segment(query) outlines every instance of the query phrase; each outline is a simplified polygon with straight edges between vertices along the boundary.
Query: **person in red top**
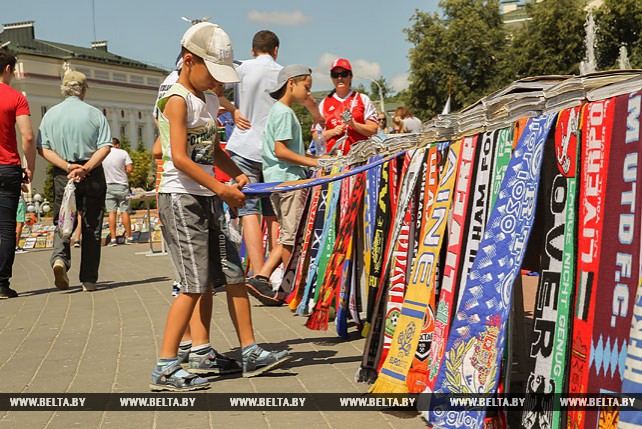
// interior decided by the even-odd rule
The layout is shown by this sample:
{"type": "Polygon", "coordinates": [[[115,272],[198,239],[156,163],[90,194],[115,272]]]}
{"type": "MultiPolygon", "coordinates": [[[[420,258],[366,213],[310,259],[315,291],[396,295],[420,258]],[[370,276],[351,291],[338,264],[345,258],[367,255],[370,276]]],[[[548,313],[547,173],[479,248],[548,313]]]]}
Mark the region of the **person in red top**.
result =
{"type": "Polygon", "coordinates": [[[377,110],[367,95],[355,92],[351,89],[351,85],[353,76],[351,64],[347,59],[339,58],[332,63],[330,70],[332,81],[335,88],[319,105],[319,109],[326,121],[326,129],[315,131],[315,140],[319,139],[318,133],[322,133],[322,138],[326,143],[327,152],[341,150],[344,155],[348,153],[352,144],[365,139],[377,133],[377,110]]]}
{"type": "Polygon", "coordinates": [[[24,95],[9,86],[14,72],[17,59],[9,50],[0,47],[0,299],[14,298],[18,295],[16,291],[10,288],[10,279],[12,275],[12,268],[15,257],[16,241],[16,217],[22,182],[31,182],[35,165],[36,148],[31,127],[29,105],[24,95]],[[27,168],[23,171],[17,141],[15,127],[17,123],[22,139],[22,147],[27,163],[27,168]]]}

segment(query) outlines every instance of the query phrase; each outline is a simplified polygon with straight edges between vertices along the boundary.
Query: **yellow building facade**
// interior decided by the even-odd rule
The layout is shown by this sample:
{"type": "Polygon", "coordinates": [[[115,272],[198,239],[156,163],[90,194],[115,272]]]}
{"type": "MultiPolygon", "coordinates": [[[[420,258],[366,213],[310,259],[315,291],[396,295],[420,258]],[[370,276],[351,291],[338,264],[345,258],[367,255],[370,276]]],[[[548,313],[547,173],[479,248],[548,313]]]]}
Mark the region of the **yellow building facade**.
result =
{"type": "MultiPolygon", "coordinates": [[[[108,51],[107,41],[93,42],[91,48],[87,48],[35,39],[35,24],[32,20],[25,22],[4,24],[0,36],[0,44],[10,42],[7,48],[16,54],[18,60],[15,75],[10,85],[25,95],[29,103],[33,130],[36,135],[43,116],[49,108],[63,101],[61,90],[62,77],[67,70],[77,70],[87,75],[89,87],[85,101],[101,110],[110,124],[112,135],[121,139],[127,138],[135,149],[139,140],[149,149],[153,144],[157,134],[153,116],[153,109],[159,85],[167,74],[166,70],[116,55],[108,51]]],[[[43,192],[47,162],[38,156],[34,181],[31,186],[39,192],[43,192]]]]}

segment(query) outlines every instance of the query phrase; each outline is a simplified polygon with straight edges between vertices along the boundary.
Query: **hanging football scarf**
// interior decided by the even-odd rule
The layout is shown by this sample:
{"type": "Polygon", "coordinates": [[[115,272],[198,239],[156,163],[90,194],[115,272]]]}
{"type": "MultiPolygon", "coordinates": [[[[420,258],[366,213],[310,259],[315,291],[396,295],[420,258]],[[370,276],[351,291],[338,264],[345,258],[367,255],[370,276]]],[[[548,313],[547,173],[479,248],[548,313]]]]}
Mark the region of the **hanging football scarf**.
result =
{"type": "MultiPolygon", "coordinates": [[[[302,249],[306,232],[307,222],[300,221],[298,225],[293,250],[290,258],[283,268],[283,275],[281,284],[279,287],[279,295],[284,296],[290,295],[294,288],[294,280],[297,266],[302,255],[302,249]]],[[[305,194],[305,204],[301,215],[301,219],[307,219],[314,216],[311,212],[311,194],[308,189],[303,191],[305,194]]]]}
{"type": "MultiPolygon", "coordinates": [[[[366,278],[370,275],[370,270],[372,246],[374,234],[374,228],[376,220],[379,192],[379,184],[383,167],[379,165],[366,171],[366,187],[364,199],[364,233],[364,267],[366,278]]],[[[368,162],[376,161],[382,157],[371,157],[368,162]]]]}
{"type": "Polygon", "coordinates": [[[330,258],[327,264],[329,269],[326,273],[320,289],[319,298],[316,303],[315,309],[308,319],[306,327],[316,330],[323,330],[327,329],[331,306],[333,301],[336,297],[336,289],[340,282],[343,271],[343,266],[348,248],[349,240],[353,230],[358,208],[360,207],[365,185],[365,178],[363,174],[356,175],[356,181],[351,205],[348,209],[337,231],[335,244],[330,258]]]}
{"type": "MultiPolygon", "coordinates": [[[[642,388],[642,350],[642,281],[638,286],[636,295],[631,294],[628,299],[635,299],[634,304],[624,371],[622,378],[622,392],[642,394],[642,388]]],[[[640,127],[640,114],[642,97],[640,93],[629,94],[625,140],[627,144],[637,143],[639,147],[642,138],[640,127]]],[[[621,411],[618,428],[623,429],[632,429],[642,427],[642,413],[634,411],[621,411]]],[[[636,200],[639,204],[642,200],[642,169],[638,164],[637,187],[637,193],[636,200]]],[[[640,277],[640,272],[631,271],[632,278],[640,277]]],[[[638,154],[638,160],[642,159],[642,149],[638,154]]],[[[640,216],[638,211],[635,216],[640,216]]]]}
{"type": "Polygon", "coordinates": [[[414,192],[424,164],[426,152],[425,147],[409,153],[412,158],[409,162],[406,173],[403,178],[399,199],[399,208],[395,221],[395,228],[391,239],[393,244],[391,252],[388,275],[390,280],[390,286],[387,294],[386,316],[383,340],[383,348],[379,360],[378,369],[386,359],[400,312],[406,288],[406,270],[408,263],[409,239],[413,209],[413,200],[414,192]]]}
{"type": "Polygon", "coordinates": [[[450,202],[456,176],[461,140],[451,144],[445,169],[441,177],[438,191],[425,234],[420,245],[419,256],[414,263],[402,309],[389,354],[375,384],[370,389],[370,393],[407,393],[406,377],[414,356],[430,295],[434,293],[431,287],[431,280],[435,272],[435,265],[438,260],[450,206],[450,202]]]}
{"type": "Polygon", "coordinates": [[[382,167],[379,185],[379,195],[377,203],[377,213],[375,219],[373,238],[371,248],[370,272],[367,279],[368,300],[367,315],[368,321],[364,329],[368,330],[369,322],[373,316],[377,293],[379,289],[382,265],[385,254],[385,239],[388,233],[390,222],[390,189],[391,183],[394,179],[391,178],[391,165],[396,161],[392,161],[382,167]]]}
{"type": "MultiPolygon", "coordinates": [[[[596,299],[596,290],[599,284],[598,271],[603,239],[603,223],[605,208],[605,194],[609,167],[611,136],[614,116],[615,98],[587,104],[585,109],[582,127],[581,164],[582,178],[580,186],[580,193],[578,226],[579,230],[578,245],[578,261],[575,280],[576,284],[575,314],[572,333],[572,344],[569,380],[569,393],[586,393],[588,388],[589,368],[592,360],[591,339],[594,322],[596,299]]],[[[570,410],[568,414],[568,423],[579,429],[584,428],[584,410],[570,410]]]]}
{"type": "Polygon", "coordinates": [[[526,384],[526,397],[522,419],[522,426],[532,428],[559,428],[562,424],[562,413],[554,408],[552,393],[563,393],[568,350],[573,283],[575,268],[575,226],[577,191],[576,177],[578,164],[580,122],[582,107],[575,107],[559,113],[553,145],[549,145],[545,148],[542,172],[542,200],[545,211],[544,226],[545,233],[541,257],[541,270],[534,309],[534,334],[530,348],[530,356],[534,364],[526,384]]]}
{"type": "Polygon", "coordinates": [[[496,162],[493,169],[492,178],[492,184],[490,197],[491,203],[489,212],[491,212],[497,198],[507,168],[509,164],[513,149],[513,128],[506,128],[498,131],[496,162]]]}
{"type": "Polygon", "coordinates": [[[390,169],[387,164],[382,167],[379,185],[379,192],[377,204],[377,213],[374,227],[370,268],[370,272],[367,278],[367,320],[363,328],[362,333],[366,338],[361,366],[357,371],[354,379],[358,382],[372,383],[376,377],[376,365],[382,333],[382,326],[385,319],[384,316],[385,302],[378,293],[379,287],[379,278],[375,276],[375,266],[381,266],[385,249],[384,238],[389,228],[390,219],[389,204],[390,178],[390,169]]]}
{"type": "Polygon", "coordinates": [[[467,279],[480,245],[487,222],[489,194],[489,183],[491,176],[492,141],[489,134],[485,132],[477,143],[478,147],[478,152],[473,179],[473,200],[470,211],[470,216],[467,221],[468,225],[466,244],[464,248],[463,265],[462,274],[461,278],[463,282],[458,291],[457,307],[459,306],[464,292],[467,279]]]}
{"type": "Polygon", "coordinates": [[[309,209],[309,213],[306,224],[305,234],[301,251],[301,254],[292,279],[292,292],[288,297],[287,302],[291,310],[295,310],[299,304],[303,295],[303,289],[301,286],[301,280],[309,265],[310,248],[313,240],[315,220],[319,211],[319,201],[323,186],[314,187],[312,192],[309,209]]]}
{"type": "Polygon", "coordinates": [[[350,182],[344,185],[345,190],[348,195],[347,201],[345,201],[345,209],[342,213],[341,223],[351,221],[345,218],[347,216],[352,204],[357,204],[355,217],[352,221],[352,226],[348,229],[346,238],[347,242],[345,255],[343,262],[338,259],[335,266],[329,266],[329,271],[338,272],[338,284],[332,286],[335,290],[335,297],[336,315],[335,322],[337,335],[347,339],[348,331],[347,320],[349,311],[348,307],[350,290],[351,290],[353,254],[353,246],[358,217],[362,210],[362,205],[363,195],[360,196],[358,202],[354,201],[355,197],[352,192],[362,192],[365,188],[365,173],[359,176],[353,176],[343,182],[350,182]],[[355,180],[363,175],[364,186],[360,189],[355,188],[355,180]]]}
{"type": "Polygon", "coordinates": [[[420,364],[421,359],[416,359],[408,375],[408,388],[411,393],[417,393],[426,390],[430,393],[434,388],[434,384],[448,333],[448,329],[455,297],[461,254],[462,242],[467,225],[466,219],[469,208],[470,193],[473,185],[476,142],[478,138],[470,136],[463,139],[462,144],[459,167],[454,191],[451,212],[451,217],[448,227],[449,231],[447,253],[443,271],[443,276],[439,302],[434,323],[434,327],[431,340],[425,339],[425,346],[420,338],[417,353],[427,354],[427,359],[423,359],[427,368],[420,364]]]}
{"type": "MultiPolygon", "coordinates": [[[[310,297],[314,297],[314,287],[316,287],[316,281],[318,273],[318,268],[327,237],[330,235],[329,231],[334,222],[331,222],[327,219],[334,219],[334,216],[339,195],[339,183],[329,183],[328,190],[324,205],[325,209],[323,215],[318,214],[320,223],[319,225],[321,232],[318,236],[318,241],[313,242],[313,251],[316,247],[316,254],[312,251],[305,285],[303,297],[296,311],[299,316],[303,316],[308,315],[310,306],[310,297]]],[[[315,221],[315,230],[317,226],[315,221]]]]}
{"type": "MultiPolygon", "coordinates": [[[[594,317],[594,328],[592,333],[591,354],[587,388],[587,392],[599,392],[607,397],[622,391],[622,378],[625,368],[619,357],[627,350],[633,311],[633,297],[636,293],[638,282],[640,246],[640,200],[636,199],[638,167],[638,158],[640,150],[639,128],[628,129],[629,119],[634,123],[639,114],[640,96],[626,94],[618,97],[615,101],[615,111],[605,195],[605,204],[602,247],[599,265],[599,286],[596,290],[596,303],[610,303],[608,310],[596,311],[594,317]]],[[[618,421],[618,409],[605,407],[595,412],[587,412],[584,419],[585,427],[597,427],[598,422],[618,421]]]]}
{"type": "MultiPolygon", "coordinates": [[[[494,207],[471,271],[463,298],[458,307],[448,339],[444,361],[434,391],[445,393],[490,393],[496,390],[501,359],[505,340],[505,325],[510,309],[513,283],[519,272],[534,218],[542,155],[545,140],[555,118],[554,114],[530,119],[511,159],[501,190],[494,207]]],[[[436,427],[482,427],[486,410],[451,411],[438,407],[430,411],[430,423],[436,427]]]]}

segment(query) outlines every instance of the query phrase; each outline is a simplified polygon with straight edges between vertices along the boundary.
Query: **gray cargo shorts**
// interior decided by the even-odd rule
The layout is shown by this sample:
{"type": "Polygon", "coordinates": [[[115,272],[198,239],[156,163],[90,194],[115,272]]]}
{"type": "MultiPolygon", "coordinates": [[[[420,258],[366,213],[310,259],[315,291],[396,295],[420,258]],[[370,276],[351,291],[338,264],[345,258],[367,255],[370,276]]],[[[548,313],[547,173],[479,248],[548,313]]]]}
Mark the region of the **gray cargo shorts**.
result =
{"type": "Polygon", "coordinates": [[[210,288],[228,284],[245,284],[245,277],[237,247],[230,239],[221,200],[215,196],[197,196],[189,194],[163,193],[158,195],[159,209],[159,216],[164,226],[162,233],[176,271],[177,280],[181,283],[181,293],[195,293],[199,294],[211,292],[210,288]]]}

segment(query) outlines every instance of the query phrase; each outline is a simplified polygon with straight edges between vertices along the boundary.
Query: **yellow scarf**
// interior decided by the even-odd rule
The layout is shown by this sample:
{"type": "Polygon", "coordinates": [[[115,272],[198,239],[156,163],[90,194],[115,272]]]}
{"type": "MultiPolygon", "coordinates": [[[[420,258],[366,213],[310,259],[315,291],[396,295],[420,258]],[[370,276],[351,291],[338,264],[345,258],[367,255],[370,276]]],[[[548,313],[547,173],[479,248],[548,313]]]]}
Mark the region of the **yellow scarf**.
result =
{"type": "Polygon", "coordinates": [[[447,161],[443,171],[434,204],[431,210],[432,214],[428,220],[426,231],[419,246],[416,260],[414,261],[405,298],[389,352],[376,381],[370,389],[369,393],[408,393],[406,378],[414,358],[431,294],[434,294],[434,282],[430,281],[435,272],[435,267],[438,262],[439,256],[452,199],[452,194],[455,182],[461,145],[461,139],[450,145],[447,161]]]}

